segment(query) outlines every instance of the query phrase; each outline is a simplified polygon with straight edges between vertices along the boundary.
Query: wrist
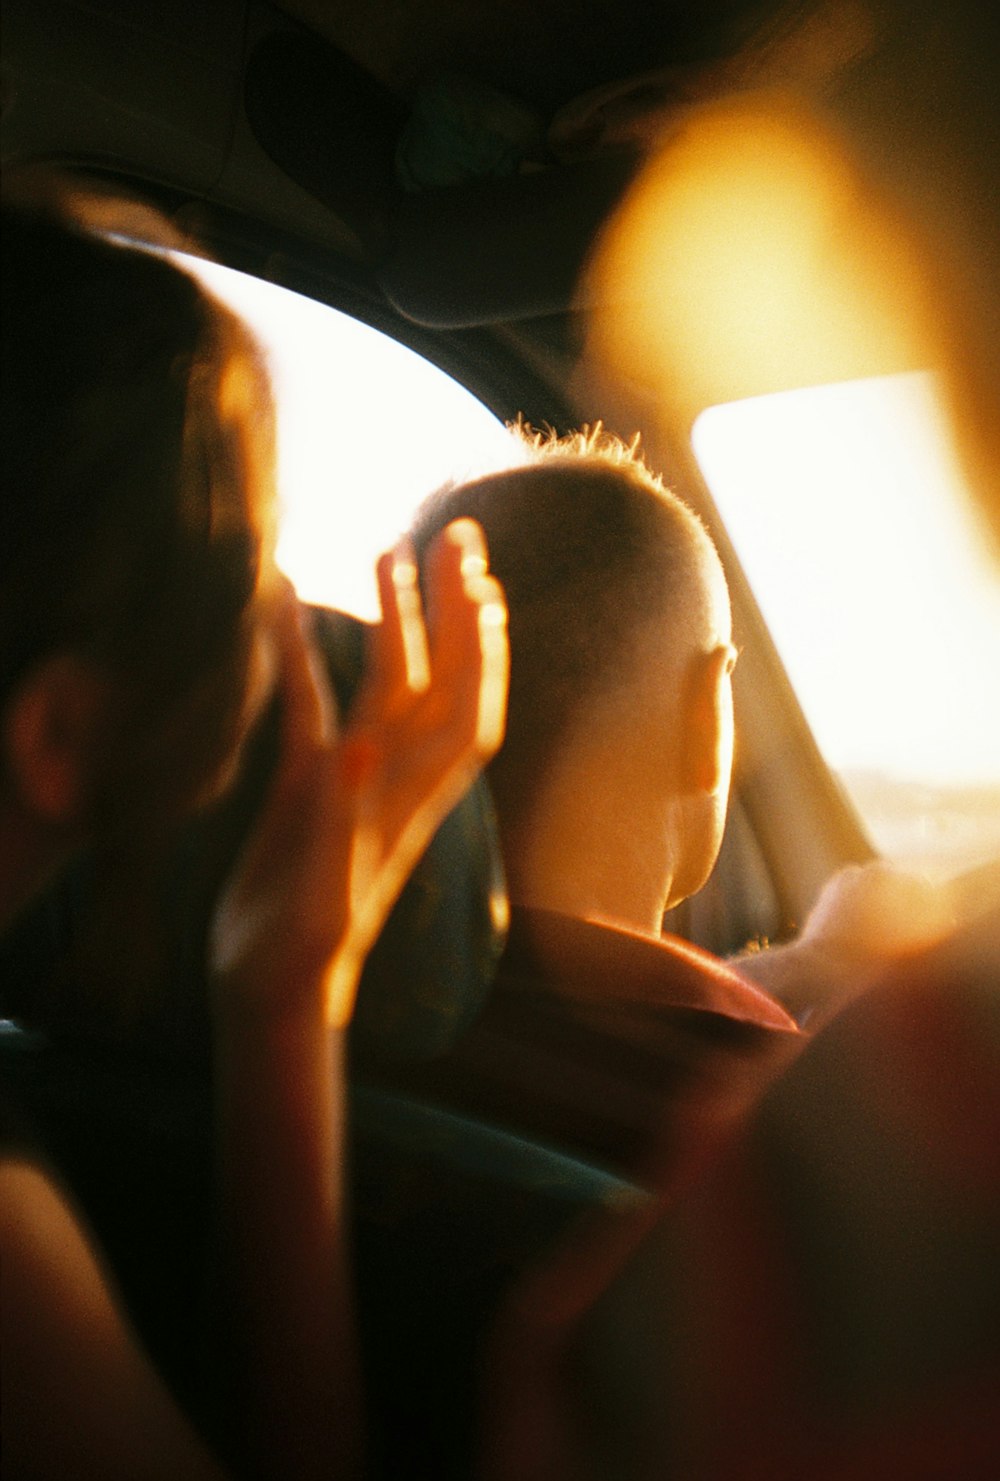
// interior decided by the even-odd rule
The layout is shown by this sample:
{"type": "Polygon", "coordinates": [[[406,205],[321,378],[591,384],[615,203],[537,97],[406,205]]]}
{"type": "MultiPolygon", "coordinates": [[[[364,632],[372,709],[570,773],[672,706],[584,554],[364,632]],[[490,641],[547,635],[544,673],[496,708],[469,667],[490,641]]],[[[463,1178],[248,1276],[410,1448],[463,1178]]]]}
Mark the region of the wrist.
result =
{"type": "Polygon", "coordinates": [[[333,960],[320,967],[303,963],[293,968],[287,960],[270,972],[260,963],[250,969],[234,969],[216,975],[212,987],[212,1017],[217,1032],[227,1036],[263,1034],[269,1036],[282,1035],[292,1039],[297,1035],[345,1031],[350,1021],[357,984],[357,972],[351,962],[340,953],[333,960]]]}

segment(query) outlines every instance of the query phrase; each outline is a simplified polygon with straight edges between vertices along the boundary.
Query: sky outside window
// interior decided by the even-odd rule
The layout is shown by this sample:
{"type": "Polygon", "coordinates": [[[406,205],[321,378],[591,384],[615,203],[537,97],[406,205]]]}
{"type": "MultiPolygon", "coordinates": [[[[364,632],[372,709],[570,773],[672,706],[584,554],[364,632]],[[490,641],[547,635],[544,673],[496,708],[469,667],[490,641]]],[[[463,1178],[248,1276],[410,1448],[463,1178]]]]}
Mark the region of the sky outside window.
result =
{"type": "Polygon", "coordinates": [[[250,325],[267,352],[278,408],[278,484],[282,511],[277,558],[305,601],[337,607],[369,620],[379,616],[373,562],[408,526],[416,504],[442,483],[476,476],[514,463],[520,455],[504,425],[465,388],[416,353],[369,326],[303,296],[215,264],[190,259],[194,272],[250,325]]]}
{"type": "Polygon", "coordinates": [[[1000,586],[955,487],[958,474],[931,376],[915,373],[782,393],[711,408],[698,419],[692,436],[698,459],[806,714],[828,761],[842,777],[879,847],[899,858],[949,873],[1000,853],[1000,586]]]}

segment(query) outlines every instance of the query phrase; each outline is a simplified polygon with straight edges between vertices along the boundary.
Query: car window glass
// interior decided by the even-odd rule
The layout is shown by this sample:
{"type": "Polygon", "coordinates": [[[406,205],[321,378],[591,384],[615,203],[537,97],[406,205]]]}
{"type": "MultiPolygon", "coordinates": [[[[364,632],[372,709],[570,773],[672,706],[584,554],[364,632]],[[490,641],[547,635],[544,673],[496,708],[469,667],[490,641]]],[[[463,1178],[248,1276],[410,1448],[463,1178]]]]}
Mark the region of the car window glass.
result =
{"type": "Polygon", "coordinates": [[[395,541],[423,497],[445,482],[479,475],[517,461],[517,446],[501,421],[458,382],[405,346],[358,320],[289,290],[215,264],[189,258],[188,266],[251,325],[267,353],[278,409],[279,564],[292,577],[303,600],[339,608],[371,620],[379,614],[372,569],[377,555],[395,541]]]}
{"type": "Polygon", "coordinates": [[[956,465],[930,374],[906,374],[770,395],[711,408],[700,416],[693,431],[694,450],[814,733],[881,852],[905,863],[947,876],[1000,856],[1000,695],[994,678],[1000,670],[1000,588],[963,499],[955,498],[956,465]]]}

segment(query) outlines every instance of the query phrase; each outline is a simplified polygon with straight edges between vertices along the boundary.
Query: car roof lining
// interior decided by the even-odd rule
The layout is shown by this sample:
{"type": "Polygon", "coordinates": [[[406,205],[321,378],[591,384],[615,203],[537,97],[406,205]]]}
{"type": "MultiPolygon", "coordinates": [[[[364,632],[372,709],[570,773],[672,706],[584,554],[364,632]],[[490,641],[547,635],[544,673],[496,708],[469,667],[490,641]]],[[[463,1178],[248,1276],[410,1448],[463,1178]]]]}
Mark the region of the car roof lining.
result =
{"type": "MultiPolygon", "coordinates": [[[[206,208],[234,209],[366,270],[388,306],[417,324],[437,329],[523,323],[578,307],[575,287],[595,236],[620,195],[640,154],[636,144],[570,161],[547,153],[539,170],[408,193],[395,169],[395,147],[420,82],[447,69],[532,105],[547,128],[555,114],[594,87],[658,72],[669,98],[674,75],[680,102],[722,74],[754,82],[787,64],[791,40],[815,13],[842,11],[850,0],[616,0],[281,0],[224,0],[209,27],[197,0],[155,0],[138,15],[132,0],[48,0],[44,7],[10,0],[5,12],[5,51],[14,103],[4,109],[5,157],[44,158],[107,169],[183,192],[206,208]],[[128,50],[128,76],[106,61],[128,50]]],[[[649,130],[663,121],[653,96],[649,130]]]]}
{"type": "MultiPolygon", "coordinates": [[[[292,0],[283,10],[310,28],[272,31],[258,40],[247,61],[244,97],[248,119],[259,144],[285,174],[347,222],[389,303],[408,319],[433,328],[468,327],[549,315],[570,308],[590,244],[629,181],[639,154],[632,148],[573,163],[549,157],[544,167],[415,192],[400,187],[395,149],[410,112],[410,101],[421,81],[448,71],[466,77],[476,86],[498,87],[511,99],[527,99],[546,128],[557,108],[595,86],[663,64],[693,71],[730,53],[765,24],[776,25],[774,0],[719,0],[710,6],[679,0],[656,8],[637,0],[613,6],[607,0],[449,3],[421,0],[359,7],[330,0],[292,0]]],[[[784,20],[804,4],[786,2],[776,8],[784,20]]]]}
{"type": "Polygon", "coordinates": [[[459,70],[552,112],[586,90],[663,64],[694,65],[730,54],[773,20],[811,7],[815,0],[659,0],[652,6],[648,0],[361,0],[281,0],[281,8],[316,34],[324,37],[400,98],[411,98],[418,84],[434,71],[459,70]]]}

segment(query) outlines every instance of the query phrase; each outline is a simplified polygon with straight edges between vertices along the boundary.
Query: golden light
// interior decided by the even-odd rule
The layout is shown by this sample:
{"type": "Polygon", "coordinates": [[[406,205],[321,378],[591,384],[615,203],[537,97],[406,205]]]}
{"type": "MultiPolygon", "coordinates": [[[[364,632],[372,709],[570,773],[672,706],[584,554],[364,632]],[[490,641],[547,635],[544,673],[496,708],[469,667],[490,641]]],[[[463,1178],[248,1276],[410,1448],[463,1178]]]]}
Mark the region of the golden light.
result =
{"type": "Polygon", "coordinates": [[[589,286],[591,300],[608,308],[594,316],[592,347],[607,369],[652,391],[685,431],[703,407],[782,390],[924,367],[929,363],[930,340],[920,271],[907,239],[853,172],[835,137],[803,107],[784,96],[752,94],[691,111],[644,170],[600,243],[589,286]]]}
{"type": "Polygon", "coordinates": [[[829,761],[853,790],[855,779],[870,793],[879,774],[919,789],[948,786],[995,786],[1000,780],[1000,686],[988,681],[1000,671],[1000,586],[961,501],[952,497],[962,478],[945,425],[937,384],[929,375],[912,374],[848,382],[754,398],[706,410],[694,426],[694,451],[802,704],[829,761]]]}
{"type": "Polygon", "coordinates": [[[599,244],[585,290],[592,312],[589,346],[601,386],[619,382],[645,403],[668,448],[693,450],[819,745],[842,778],[877,845],[892,856],[950,873],[997,856],[1000,835],[1000,588],[970,510],[969,480],[956,459],[954,409],[962,406],[946,273],[930,291],[934,262],[852,163],[838,136],[802,104],[783,95],[745,94],[688,111],[648,162],[599,244]]]}
{"type": "Polygon", "coordinates": [[[501,422],[465,388],[405,346],[350,317],[283,288],[204,260],[189,260],[190,268],[249,324],[265,351],[277,402],[277,467],[280,501],[277,560],[305,601],[334,606],[371,621],[380,615],[373,567],[379,554],[397,541],[421,499],[445,481],[480,475],[516,461],[519,450],[501,422]]]}

